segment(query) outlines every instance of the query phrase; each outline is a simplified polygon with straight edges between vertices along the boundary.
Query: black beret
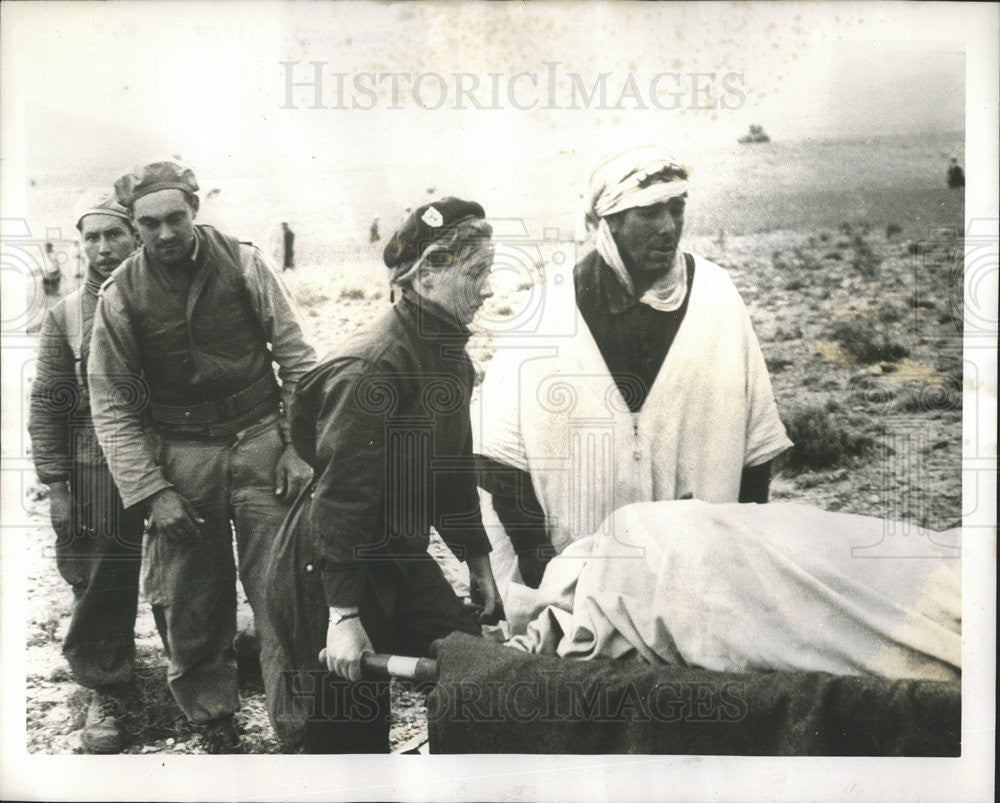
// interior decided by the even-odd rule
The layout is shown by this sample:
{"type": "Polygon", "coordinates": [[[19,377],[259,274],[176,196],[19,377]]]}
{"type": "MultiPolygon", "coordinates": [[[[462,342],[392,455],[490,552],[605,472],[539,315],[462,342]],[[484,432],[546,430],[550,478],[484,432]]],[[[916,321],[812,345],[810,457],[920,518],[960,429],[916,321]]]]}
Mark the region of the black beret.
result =
{"type": "Polygon", "coordinates": [[[481,204],[449,196],[421,206],[412,211],[386,245],[383,254],[384,263],[390,269],[416,260],[427,246],[459,222],[474,218],[485,219],[485,213],[481,204]]]}

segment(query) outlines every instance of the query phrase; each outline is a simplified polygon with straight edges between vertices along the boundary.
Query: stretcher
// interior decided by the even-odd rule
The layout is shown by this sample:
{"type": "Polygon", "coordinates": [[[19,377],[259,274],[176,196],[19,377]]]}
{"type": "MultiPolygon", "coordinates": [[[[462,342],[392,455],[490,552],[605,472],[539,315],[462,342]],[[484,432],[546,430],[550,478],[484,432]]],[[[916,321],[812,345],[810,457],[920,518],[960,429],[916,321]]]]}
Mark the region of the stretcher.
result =
{"type": "Polygon", "coordinates": [[[816,672],[720,673],[690,667],[656,666],[637,661],[598,660],[582,661],[533,655],[457,632],[434,644],[434,659],[371,654],[362,658],[362,672],[367,679],[397,678],[434,685],[428,697],[429,753],[498,753],[784,755],[955,756],[961,755],[961,683],[838,675],[816,672]]]}

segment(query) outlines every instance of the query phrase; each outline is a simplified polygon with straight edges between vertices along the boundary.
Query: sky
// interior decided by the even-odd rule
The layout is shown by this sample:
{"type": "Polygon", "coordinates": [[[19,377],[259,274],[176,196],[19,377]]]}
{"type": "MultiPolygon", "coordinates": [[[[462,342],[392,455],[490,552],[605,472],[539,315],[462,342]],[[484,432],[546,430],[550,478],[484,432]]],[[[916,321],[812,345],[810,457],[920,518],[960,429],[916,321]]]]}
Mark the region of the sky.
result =
{"type": "MultiPolygon", "coordinates": [[[[3,5],[4,117],[30,103],[149,139],[149,149],[166,148],[192,161],[250,167],[258,160],[292,171],[310,170],[317,160],[371,160],[403,167],[417,153],[428,159],[477,159],[485,147],[495,159],[570,150],[604,154],[610,140],[671,137],[681,144],[731,143],[753,123],[762,123],[773,137],[785,140],[961,130],[964,116],[964,54],[956,16],[935,5],[838,3],[816,4],[500,3],[401,4],[397,3],[14,3],[3,5]],[[316,108],[316,85],[289,89],[286,82],[315,83],[314,62],[321,63],[322,109],[316,108]],[[377,75],[397,73],[397,101],[393,105],[390,76],[378,81],[379,97],[353,86],[375,87],[377,75]],[[479,84],[474,94],[482,109],[456,83],[479,84]],[[584,97],[604,80],[608,96],[584,97]]],[[[66,132],[67,149],[74,150],[71,130],[66,132]]]]}

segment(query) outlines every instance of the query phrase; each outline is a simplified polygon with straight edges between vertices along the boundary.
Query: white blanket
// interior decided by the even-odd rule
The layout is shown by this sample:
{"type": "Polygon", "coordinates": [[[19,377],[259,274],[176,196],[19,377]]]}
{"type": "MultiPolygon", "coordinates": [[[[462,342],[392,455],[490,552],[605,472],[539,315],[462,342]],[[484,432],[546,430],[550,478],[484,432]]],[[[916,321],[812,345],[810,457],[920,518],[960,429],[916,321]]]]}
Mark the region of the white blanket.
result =
{"type": "Polygon", "coordinates": [[[893,551],[872,548],[893,531],[883,519],[829,512],[801,504],[748,505],[679,501],[631,505],[614,513],[613,537],[595,536],[577,541],[550,563],[538,591],[514,584],[504,604],[515,636],[508,644],[530,652],[577,658],[640,656],[651,663],[694,666],[721,671],[799,670],[945,680],[960,680],[961,614],[958,530],[940,533],[917,529],[906,536],[922,557],[877,557],[893,551]]]}

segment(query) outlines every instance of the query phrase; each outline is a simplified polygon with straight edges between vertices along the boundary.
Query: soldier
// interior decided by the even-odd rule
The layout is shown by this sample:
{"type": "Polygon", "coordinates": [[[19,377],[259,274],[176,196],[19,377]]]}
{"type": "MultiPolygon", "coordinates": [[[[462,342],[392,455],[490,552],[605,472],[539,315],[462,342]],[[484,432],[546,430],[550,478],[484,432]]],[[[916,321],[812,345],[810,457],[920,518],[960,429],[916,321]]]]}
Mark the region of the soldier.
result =
{"type": "Polygon", "coordinates": [[[385,247],[384,260],[401,295],[395,304],[301,380],[292,411],[292,439],[315,470],[315,486],[295,504],[275,545],[268,586],[274,623],[302,677],[313,707],[306,726],[305,753],[389,752],[389,684],[360,682],[360,659],[365,652],[390,651],[411,655],[426,655],[431,641],[456,630],[479,635],[481,623],[495,623],[502,612],[488,557],[490,545],[482,524],[472,459],[469,408],[474,372],[465,348],[470,335],[467,325],[490,292],[489,275],[493,260],[492,231],[479,204],[450,197],[416,208],[385,247]],[[430,526],[435,527],[455,554],[468,564],[473,601],[480,604],[479,622],[465,609],[427,549],[430,526]]]}
{"type": "Polygon", "coordinates": [[[54,249],[54,244],[50,241],[45,244],[46,265],[43,271],[43,291],[46,296],[58,296],[62,278],[62,272],[58,255],[54,249]]]}
{"type": "Polygon", "coordinates": [[[118,720],[123,693],[134,675],[134,636],[144,519],[139,508],[124,509],[99,447],[92,420],[85,373],[90,336],[100,286],[140,242],[127,213],[108,188],[84,193],[74,213],[88,264],[86,283],[51,307],[43,322],[35,379],[31,389],[29,428],[34,463],[39,480],[49,486],[50,516],[56,535],[56,561],[63,578],[73,587],[73,615],[62,647],[76,682],[94,690],[82,734],[82,745],[88,753],[119,753],[123,743],[118,720]]]}
{"type": "Polygon", "coordinates": [[[241,581],[255,615],[268,708],[278,736],[289,747],[299,736],[296,715],[282,695],[285,659],[263,612],[262,582],[269,547],[290,503],[307,482],[311,471],[289,443],[283,412],[299,379],[316,362],[293,303],[274,270],[256,248],[194,221],[199,206],[197,181],[190,170],[170,161],[141,165],[115,182],[118,199],[132,214],[144,247],[125,262],[102,290],[95,318],[90,361],[95,427],[125,505],[143,509],[149,516],[145,588],[169,652],[168,685],[184,713],[204,730],[209,752],[239,751],[239,738],[233,717],[239,702],[233,643],[236,626],[236,594],[232,539],[235,530],[241,581]],[[272,365],[277,362],[280,388],[272,365]]]}
{"type": "Polygon", "coordinates": [[[294,251],[295,234],[290,228],[287,222],[281,222],[283,250],[283,271],[295,268],[294,251]]]}
{"type": "Polygon", "coordinates": [[[947,172],[947,183],[949,188],[954,189],[964,188],[965,184],[965,178],[963,169],[959,166],[957,157],[952,156],[949,165],[947,172]]]}

